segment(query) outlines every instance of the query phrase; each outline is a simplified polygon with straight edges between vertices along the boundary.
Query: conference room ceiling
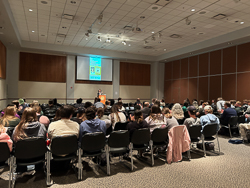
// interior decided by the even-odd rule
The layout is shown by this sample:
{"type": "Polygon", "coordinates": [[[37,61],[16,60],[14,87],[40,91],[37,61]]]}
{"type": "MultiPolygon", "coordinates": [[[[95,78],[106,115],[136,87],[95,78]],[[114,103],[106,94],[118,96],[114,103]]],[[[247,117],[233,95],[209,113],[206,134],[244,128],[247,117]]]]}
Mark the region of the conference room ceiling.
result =
{"type": "Polygon", "coordinates": [[[162,0],[158,1],[154,0],[58,0],[8,0],[13,15],[22,41],[26,41],[69,46],[103,49],[121,52],[144,55],[157,56],[197,43],[235,31],[245,28],[250,26],[250,0],[162,0]],[[142,31],[137,34],[130,29],[139,27],[142,31]],[[85,35],[90,28],[92,31],[87,38],[85,35]],[[100,19],[96,19],[102,14],[104,15],[100,24],[100,19]],[[218,14],[220,19],[212,18],[218,14]],[[96,40],[99,35],[101,41],[96,40]],[[106,41],[110,37],[110,44],[106,41]],[[161,3],[167,4],[161,7],[161,3]]]}

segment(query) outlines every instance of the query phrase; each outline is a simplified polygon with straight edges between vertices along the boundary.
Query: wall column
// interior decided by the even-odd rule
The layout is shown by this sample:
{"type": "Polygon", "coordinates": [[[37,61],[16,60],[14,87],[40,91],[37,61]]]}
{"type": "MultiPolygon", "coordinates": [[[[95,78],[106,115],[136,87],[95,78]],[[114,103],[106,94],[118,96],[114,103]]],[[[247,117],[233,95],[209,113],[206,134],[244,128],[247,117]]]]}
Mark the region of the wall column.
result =
{"type": "Polygon", "coordinates": [[[118,99],[120,95],[119,90],[120,92],[120,60],[113,60],[113,99],[117,100],[118,99]]]}
{"type": "Polygon", "coordinates": [[[75,77],[75,59],[76,57],[72,55],[68,55],[67,57],[67,61],[66,78],[66,99],[67,97],[66,102],[69,103],[75,103],[74,97],[74,93],[75,77]]]}

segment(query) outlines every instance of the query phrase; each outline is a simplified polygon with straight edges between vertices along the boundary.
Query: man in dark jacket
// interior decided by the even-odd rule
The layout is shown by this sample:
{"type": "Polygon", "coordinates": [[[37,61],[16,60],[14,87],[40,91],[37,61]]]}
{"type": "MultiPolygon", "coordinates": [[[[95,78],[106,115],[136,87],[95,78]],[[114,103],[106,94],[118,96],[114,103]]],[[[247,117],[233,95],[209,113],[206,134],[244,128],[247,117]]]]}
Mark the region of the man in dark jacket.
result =
{"type": "Polygon", "coordinates": [[[230,117],[235,116],[237,116],[237,114],[236,110],[231,108],[231,105],[229,101],[226,101],[224,105],[225,109],[222,114],[220,119],[220,123],[223,125],[226,125],[227,127],[230,117]]]}

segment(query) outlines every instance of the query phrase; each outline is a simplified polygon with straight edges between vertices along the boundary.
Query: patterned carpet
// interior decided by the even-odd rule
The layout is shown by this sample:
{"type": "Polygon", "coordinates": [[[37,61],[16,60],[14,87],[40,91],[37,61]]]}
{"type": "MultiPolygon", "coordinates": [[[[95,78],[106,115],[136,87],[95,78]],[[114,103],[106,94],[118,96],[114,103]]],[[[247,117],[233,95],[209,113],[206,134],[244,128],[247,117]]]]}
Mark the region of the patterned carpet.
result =
{"type": "MultiPolygon", "coordinates": [[[[206,158],[199,156],[204,153],[198,151],[198,155],[194,153],[190,153],[192,157],[191,162],[184,158],[182,162],[174,163],[167,165],[161,158],[155,159],[155,166],[151,168],[149,159],[145,161],[134,158],[134,162],[135,168],[133,172],[130,171],[130,164],[128,161],[111,165],[111,176],[106,176],[106,167],[100,168],[88,159],[85,159],[84,164],[83,179],[82,181],[78,181],[74,171],[72,169],[62,172],[56,172],[52,173],[52,178],[55,182],[52,188],[63,187],[70,187],[74,188],[83,187],[175,187],[190,187],[194,188],[205,187],[223,187],[227,188],[236,187],[244,188],[250,187],[250,144],[242,144],[236,145],[228,143],[228,137],[226,138],[220,137],[219,140],[221,148],[221,155],[212,154],[210,151],[206,158]]],[[[19,178],[16,183],[16,188],[23,188],[34,187],[38,188],[42,187],[46,187],[45,176],[42,170],[40,170],[33,176],[24,176],[23,178],[19,178]]],[[[6,168],[0,171],[0,188],[8,187],[8,169],[6,168]]]]}

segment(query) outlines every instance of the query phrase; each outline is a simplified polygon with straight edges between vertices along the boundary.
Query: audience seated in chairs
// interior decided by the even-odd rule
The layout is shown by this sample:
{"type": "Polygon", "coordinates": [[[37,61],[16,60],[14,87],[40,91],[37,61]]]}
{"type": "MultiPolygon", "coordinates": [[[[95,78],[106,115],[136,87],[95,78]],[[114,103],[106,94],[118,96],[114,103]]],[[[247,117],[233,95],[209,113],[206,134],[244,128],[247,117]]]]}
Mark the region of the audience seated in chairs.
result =
{"type": "Polygon", "coordinates": [[[196,116],[196,108],[194,106],[190,106],[189,108],[188,106],[188,113],[190,117],[190,118],[185,119],[184,124],[184,126],[185,124],[188,130],[192,125],[196,125],[201,123],[199,118],[197,117],[196,116]]]}
{"type": "Polygon", "coordinates": [[[76,135],[78,138],[79,134],[79,124],[76,122],[69,120],[71,119],[74,112],[74,108],[73,107],[69,105],[65,105],[65,106],[60,107],[60,113],[61,119],[57,121],[52,122],[49,126],[48,131],[48,137],[51,139],[56,136],[69,135],[76,135]]]}
{"type": "Polygon", "coordinates": [[[106,127],[105,122],[97,118],[98,119],[95,119],[96,115],[96,108],[94,107],[90,107],[86,109],[86,116],[87,120],[83,121],[80,126],[79,140],[81,143],[82,136],[87,133],[102,132],[105,134],[106,134],[106,127]]]}
{"type": "Polygon", "coordinates": [[[54,106],[54,102],[53,99],[51,99],[48,101],[48,105],[45,109],[45,111],[50,110],[55,110],[55,112],[57,108],[55,104],[54,106]]]}
{"type": "Polygon", "coordinates": [[[179,125],[176,119],[173,117],[171,112],[169,108],[164,108],[162,112],[164,115],[166,119],[166,126],[168,130],[169,131],[172,127],[177,126],[179,125]]]}
{"type": "Polygon", "coordinates": [[[48,117],[41,115],[41,107],[39,106],[34,106],[33,108],[36,112],[37,117],[39,122],[42,124],[44,124],[46,128],[49,126],[50,122],[50,119],[49,121],[48,117]]]}
{"type": "Polygon", "coordinates": [[[217,105],[216,103],[217,107],[217,111],[220,113],[222,113],[222,111],[224,108],[225,101],[224,101],[222,97],[219,97],[217,100],[217,105]]]}
{"type": "Polygon", "coordinates": [[[219,117],[217,117],[213,114],[213,110],[211,106],[209,105],[208,105],[204,108],[205,114],[206,115],[201,116],[200,119],[201,124],[203,128],[207,125],[210,124],[214,123],[218,124],[218,131],[219,129],[220,122],[218,118],[219,117]]]}
{"type": "MultiPolygon", "coordinates": [[[[198,109],[198,112],[196,112],[196,116],[200,117],[205,114],[204,109],[206,105],[207,107],[208,103],[206,102],[201,102],[201,104],[198,109]]],[[[201,101],[203,101],[202,99],[201,101]]]]}
{"type": "Polygon", "coordinates": [[[184,103],[182,109],[184,113],[187,111],[188,106],[188,102],[184,101],[184,103]]]}
{"type": "Polygon", "coordinates": [[[100,98],[97,98],[95,103],[94,104],[95,107],[98,108],[104,108],[104,104],[102,103],[100,98]]]}
{"type": "Polygon", "coordinates": [[[0,123],[4,125],[6,127],[10,127],[14,128],[15,127],[19,124],[20,120],[20,119],[15,116],[16,112],[16,108],[14,104],[10,104],[6,109],[5,107],[4,113],[2,118],[0,118],[0,123]]]}
{"type": "Polygon", "coordinates": [[[83,108],[79,108],[77,112],[76,117],[72,117],[71,120],[76,122],[80,125],[82,122],[86,120],[86,118],[85,109],[83,108]]]}
{"type": "Polygon", "coordinates": [[[179,123],[179,121],[183,121],[184,123],[184,113],[180,104],[178,103],[176,103],[172,108],[172,115],[179,123]]]}
{"type": "Polygon", "coordinates": [[[60,111],[61,113],[61,108],[58,108],[56,111],[56,113],[53,119],[52,118],[52,122],[54,122],[60,120],[61,120],[61,116],[60,111]]]}
{"type": "Polygon", "coordinates": [[[110,121],[109,116],[104,114],[104,109],[102,108],[98,108],[97,111],[97,117],[95,118],[97,118],[104,121],[106,125],[107,130],[111,125],[111,119],[110,121]]]}
{"type": "Polygon", "coordinates": [[[150,115],[151,109],[149,107],[149,102],[145,102],[142,110],[141,110],[143,114],[147,115],[146,116],[146,117],[150,115]]]}
{"type": "Polygon", "coordinates": [[[19,140],[30,137],[41,137],[46,138],[46,133],[47,133],[46,129],[44,125],[37,121],[37,118],[35,110],[33,108],[27,107],[24,111],[20,122],[15,128],[12,137],[14,142],[16,142],[19,140]]]}
{"type": "Polygon", "coordinates": [[[111,104],[109,100],[108,99],[105,103],[104,112],[111,112],[112,105],[111,107],[110,103],[111,104]]]}
{"type": "Polygon", "coordinates": [[[235,105],[235,109],[238,115],[240,112],[243,112],[243,107],[242,109],[241,102],[239,101],[237,101],[235,105]]]}
{"type": "Polygon", "coordinates": [[[226,125],[227,127],[230,117],[233,116],[237,116],[237,114],[236,110],[231,108],[231,105],[229,101],[226,101],[224,105],[225,110],[223,112],[220,118],[220,122],[222,125],[226,125]]]}
{"type": "Polygon", "coordinates": [[[0,142],[3,143],[3,142],[7,143],[7,144],[11,153],[12,150],[12,147],[13,143],[8,134],[6,133],[7,129],[1,121],[0,124],[0,142]]]}
{"type": "Polygon", "coordinates": [[[166,126],[167,121],[163,114],[162,113],[162,112],[159,106],[157,105],[153,105],[151,108],[151,112],[150,116],[149,116],[144,120],[148,123],[150,128],[150,132],[152,133],[155,128],[160,128],[164,126],[166,126]]]}
{"type": "Polygon", "coordinates": [[[111,114],[109,116],[110,119],[112,124],[113,130],[114,128],[114,127],[117,121],[118,122],[126,122],[126,117],[124,113],[119,111],[118,109],[118,105],[113,105],[112,109],[111,110],[111,114]]]}

